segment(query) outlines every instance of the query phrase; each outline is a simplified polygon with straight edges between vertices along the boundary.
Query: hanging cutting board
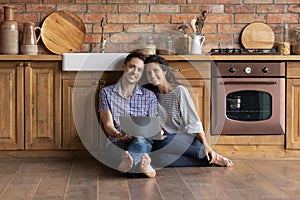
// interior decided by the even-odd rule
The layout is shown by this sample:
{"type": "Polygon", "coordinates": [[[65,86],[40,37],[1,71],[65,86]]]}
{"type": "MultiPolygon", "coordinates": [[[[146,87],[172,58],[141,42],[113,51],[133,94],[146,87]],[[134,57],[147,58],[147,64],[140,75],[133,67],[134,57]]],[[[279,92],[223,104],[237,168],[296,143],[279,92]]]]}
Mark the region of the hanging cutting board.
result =
{"type": "Polygon", "coordinates": [[[247,49],[269,49],[273,47],[274,45],[275,40],[275,36],[273,31],[267,24],[260,22],[254,22],[252,23],[251,23],[245,27],[242,33],[241,39],[243,46],[247,49]]]}
{"type": "Polygon", "coordinates": [[[52,13],[48,16],[47,16],[42,25],[41,30],[41,37],[43,42],[47,49],[56,54],[75,52],[80,48],[85,38],[86,31],[85,26],[82,20],[75,14],[69,11],[58,11],[52,13]]]}

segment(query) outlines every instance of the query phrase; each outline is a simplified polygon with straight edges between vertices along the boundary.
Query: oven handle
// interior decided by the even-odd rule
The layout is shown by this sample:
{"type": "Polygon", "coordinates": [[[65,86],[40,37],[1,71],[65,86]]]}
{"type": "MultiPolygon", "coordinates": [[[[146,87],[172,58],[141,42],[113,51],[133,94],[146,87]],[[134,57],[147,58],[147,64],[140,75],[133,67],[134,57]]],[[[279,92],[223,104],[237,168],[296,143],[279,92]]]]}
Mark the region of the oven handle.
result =
{"type": "Polygon", "coordinates": [[[250,84],[255,85],[253,84],[260,85],[275,85],[278,83],[275,81],[247,81],[249,82],[243,81],[229,82],[230,81],[226,82],[228,81],[224,81],[220,83],[224,85],[229,85],[229,84],[233,85],[244,84],[250,84]]]}

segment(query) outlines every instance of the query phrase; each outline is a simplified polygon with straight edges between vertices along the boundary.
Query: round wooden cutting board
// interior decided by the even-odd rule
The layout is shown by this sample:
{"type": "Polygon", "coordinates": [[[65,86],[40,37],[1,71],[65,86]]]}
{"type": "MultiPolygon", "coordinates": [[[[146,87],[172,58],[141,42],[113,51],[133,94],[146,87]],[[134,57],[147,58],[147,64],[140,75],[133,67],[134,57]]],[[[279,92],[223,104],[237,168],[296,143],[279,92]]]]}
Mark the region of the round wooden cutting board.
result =
{"type": "Polygon", "coordinates": [[[273,47],[274,45],[275,40],[275,36],[273,31],[267,24],[260,22],[254,22],[252,23],[251,23],[245,27],[242,33],[241,39],[243,46],[247,49],[269,49],[273,47]]]}
{"type": "Polygon", "coordinates": [[[42,25],[41,32],[41,37],[43,42],[47,49],[56,54],[75,52],[80,48],[85,38],[86,31],[85,26],[82,20],[75,14],[69,11],[58,11],[52,13],[48,16],[47,16],[42,25]]]}

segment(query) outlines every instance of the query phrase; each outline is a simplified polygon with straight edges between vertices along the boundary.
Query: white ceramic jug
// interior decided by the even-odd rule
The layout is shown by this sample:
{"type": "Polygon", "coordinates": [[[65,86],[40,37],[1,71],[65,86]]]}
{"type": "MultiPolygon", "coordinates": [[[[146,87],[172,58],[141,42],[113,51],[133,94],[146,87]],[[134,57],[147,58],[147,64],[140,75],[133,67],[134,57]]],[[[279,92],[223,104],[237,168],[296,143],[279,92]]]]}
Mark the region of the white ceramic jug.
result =
{"type": "Polygon", "coordinates": [[[202,47],[205,40],[205,36],[201,35],[196,35],[198,34],[194,35],[193,36],[193,37],[191,45],[191,49],[190,53],[193,54],[202,54],[202,47]]]}

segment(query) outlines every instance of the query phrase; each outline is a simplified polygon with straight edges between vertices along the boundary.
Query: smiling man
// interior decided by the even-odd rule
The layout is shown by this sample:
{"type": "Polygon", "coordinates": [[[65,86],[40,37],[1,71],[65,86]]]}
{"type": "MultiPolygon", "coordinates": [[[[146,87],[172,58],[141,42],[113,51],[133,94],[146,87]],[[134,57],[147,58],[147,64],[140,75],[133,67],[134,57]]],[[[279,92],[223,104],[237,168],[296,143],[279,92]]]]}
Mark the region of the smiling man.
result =
{"type": "Polygon", "coordinates": [[[114,166],[111,161],[116,161],[117,165],[116,168],[123,173],[140,173],[144,174],[148,177],[155,177],[156,172],[151,165],[151,159],[148,154],[152,149],[152,143],[149,139],[141,137],[133,137],[129,134],[122,134],[120,131],[120,116],[158,116],[158,105],[156,97],[154,93],[146,89],[141,87],[138,83],[142,76],[144,68],[145,55],[137,52],[135,52],[128,55],[125,60],[123,67],[123,75],[116,84],[108,86],[102,89],[100,93],[100,102],[99,106],[100,116],[102,122],[105,130],[110,139],[111,143],[108,147],[106,152],[106,156],[108,155],[106,162],[110,163],[109,165],[114,166]]]}

